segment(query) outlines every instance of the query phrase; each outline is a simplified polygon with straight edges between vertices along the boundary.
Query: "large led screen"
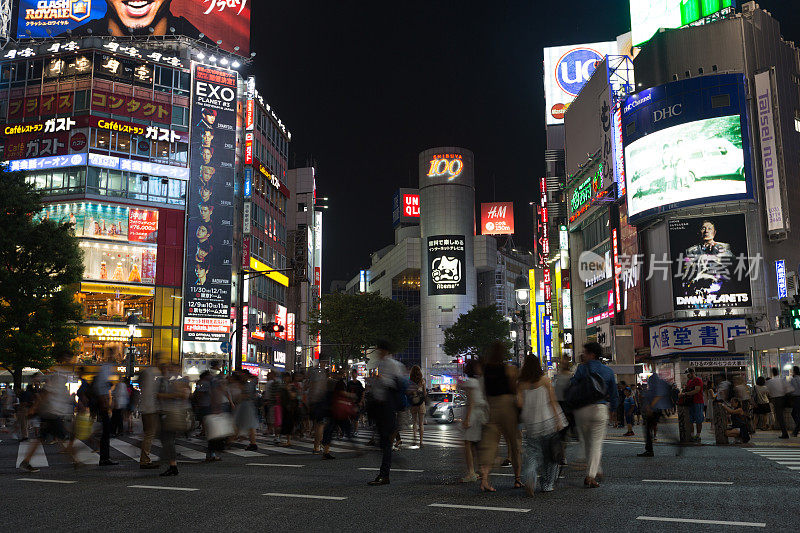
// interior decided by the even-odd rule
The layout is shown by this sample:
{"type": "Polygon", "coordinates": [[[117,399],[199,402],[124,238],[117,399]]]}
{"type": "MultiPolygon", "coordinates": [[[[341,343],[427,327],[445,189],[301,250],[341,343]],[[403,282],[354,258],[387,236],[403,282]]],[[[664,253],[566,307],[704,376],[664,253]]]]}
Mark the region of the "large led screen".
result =
{"type": "Polygon", "coordinates": [[[739,114],[702,120],[671,127],[644,137],[630,145],[625,151],[628,176],[628,205],[631,216],[668,204],[714,197],[724,194],[747,194],[747,185],[744,169],[744,156],[741,125],[739,114]]]}
{"type": "Polygon", "coordinates": [[[241,54],[249,54],[250,28],[250,6],[248,0],[19,0],[17,37],[45,38],[63,34],[70,30],[73,35],[150,36],[150,27],[154,36],[172,35],[173,27],[175,33],[214,44],[221,40],[223,49],[241,54]]]}
{"type": "Polygon", "coordinates": [[[623,107],[622,128],[625,159],[625,173],[629,217],[633,222],[680,207],[751,198],[752,192],[750,142],[746,111],[744,77],[738,74],[706,76],[674,82],[642,91],[627,98],[623,107]]]}
{"type": "Polygon", "coordinates": [[[755,261],[751,267],[747,244],[747,233],[744,214],[684,219],[674,219],[669,222],[669,237],[673,271],[672,283],[675,310],[686,310],[716,308],[751,307],[751,274],[758,265],[755,261]]]}
{"type": "Polygon", "coordinates": [[[634,45],[638,46],[649,40],[661,28],[677,28],[694,23],[703,18],[733,6],[733,0],[630,0],[630,5],[632,36],[634,45]]]}

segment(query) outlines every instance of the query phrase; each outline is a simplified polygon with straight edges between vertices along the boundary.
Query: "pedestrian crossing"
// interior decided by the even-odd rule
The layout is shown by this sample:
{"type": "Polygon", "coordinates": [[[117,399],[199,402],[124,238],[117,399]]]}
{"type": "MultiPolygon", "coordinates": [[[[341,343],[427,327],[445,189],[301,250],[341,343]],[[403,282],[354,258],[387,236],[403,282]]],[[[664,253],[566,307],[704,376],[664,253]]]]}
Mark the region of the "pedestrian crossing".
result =
{"type": "Polygon", "coordinates": [[[800,449],[777,448],[759,447],[754,448],[746,448],[747,451],[765,459],[767,459],[791,471],[800,472],[800,449]]]}
{"type": "MultiPolygon", "coordinates": [[[[294,456],[311,455],[315,446],[311,438],[293,439],[290,447],[275,445],[275,437],[260,435],[255,439],[259,450],[253,451],[244,449],[250,442],[246,440],[231,443],[223,452],[228,455],[248,459],[270,456],[294,456]]],[[[338,454],[362,453],[379,440],[377,432],[370,428],[362,428],[352,440],[348,440],[343,437],[333,439],[330,448],[331,453],[338,454]]],[[[448,426],[426,426],[423,439],[423,447],[442,448],[463,448],[463,442],[460,437],[460,432],[448,426]]],[[[110,439],[111,459],[117,461],[140,461],[142,434],[121,436],[110,439]]],[[[59,464],[69,464],[72,460],[59,443],[51,445],[38,446],[30,462],[33,467],[42,468],[59,464]]],[[[179,460],[201,461],[205,459],[207,443],[204,438],[196,436],[176,438],[176,450],[179,460]]],[[[73,444],[77,459],[84,465],[99,465],[99,453],[84,441],[76,440],[73,444]]],[[[4,440],[2,446],[17,446],[16,460],[13,467],[19,467],[30,448],[37,441],[31,440],[20,442],[13,440],[4,440]]],[[[402,448],[408,448],[418,444],[418,436],[413,435],[411,430],[401,429],[400,433],[402,448]]],[[[162,453],[159,439],[155,438],[153,442],[150,455],[151,461],[157,461],[162,453]]],[[[0,470],[5,466],[0,461],[0,470]]]]}

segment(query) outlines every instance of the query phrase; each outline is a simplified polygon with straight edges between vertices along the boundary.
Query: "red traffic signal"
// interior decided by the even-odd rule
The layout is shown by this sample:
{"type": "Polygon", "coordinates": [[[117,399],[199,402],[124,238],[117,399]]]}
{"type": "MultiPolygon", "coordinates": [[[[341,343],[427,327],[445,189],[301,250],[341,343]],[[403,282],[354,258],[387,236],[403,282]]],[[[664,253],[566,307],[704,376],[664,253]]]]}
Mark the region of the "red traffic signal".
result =
{"type": "Polygon", "coordinates": [[[280,333],[284,332],[284,326],[276,323],[268,323],[265,329],[270,332],[274,334],[280,333]]]}

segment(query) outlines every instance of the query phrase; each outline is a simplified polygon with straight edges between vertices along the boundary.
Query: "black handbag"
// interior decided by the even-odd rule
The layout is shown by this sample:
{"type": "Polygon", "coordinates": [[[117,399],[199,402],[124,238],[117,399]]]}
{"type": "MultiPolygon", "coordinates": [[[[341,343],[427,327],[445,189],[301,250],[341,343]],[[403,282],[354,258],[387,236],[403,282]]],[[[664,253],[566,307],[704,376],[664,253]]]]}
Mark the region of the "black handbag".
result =
{"type": "Polygon", "coordinates": [[[550,459],[552,462],[560,464],[564,459],[564,451],[562,434],[566,430],[562,430],[551,435],[548,439],[548,447],[550,459]]]}

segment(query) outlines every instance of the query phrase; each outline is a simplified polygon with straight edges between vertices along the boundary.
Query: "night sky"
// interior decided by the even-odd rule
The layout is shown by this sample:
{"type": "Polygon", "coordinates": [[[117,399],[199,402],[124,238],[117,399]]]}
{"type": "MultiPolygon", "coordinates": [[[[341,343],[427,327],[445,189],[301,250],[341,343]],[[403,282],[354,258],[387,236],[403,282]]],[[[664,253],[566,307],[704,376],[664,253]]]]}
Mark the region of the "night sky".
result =
{"type": "MultiPolygon", "coordinates": [[[[544,174],[544,111],[542,47],[612,40],[631,28],[627,0],[518,1],[406,0],[401,2],[340,0],[253,0],[252,39],[259,90],[293,134],[289,168],[315,165],[319,195],[330,197],[324,223],[323,291],[327,292],[333,279],[350,279],[358,270],[369,266],[370,254],[393,242],[391,202],[393,192],[400,187],[417,187],[417,158],[419,151],[436,146],[460,146],[475,152],[476,201],[515,201],[516,227],[515,244],[531,249],[532,217],[528,202],[537,199],[537,179],[544,174]]],[[[785,39],[800,39],[800,21],[793,1],[763,0],[759,4],[781,21],[785,39]]]]}

